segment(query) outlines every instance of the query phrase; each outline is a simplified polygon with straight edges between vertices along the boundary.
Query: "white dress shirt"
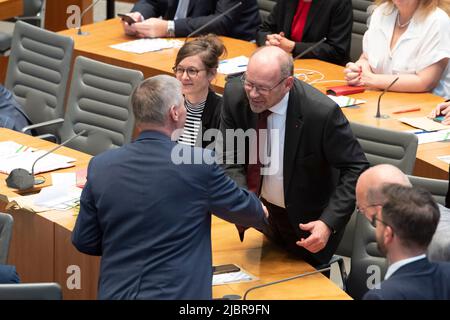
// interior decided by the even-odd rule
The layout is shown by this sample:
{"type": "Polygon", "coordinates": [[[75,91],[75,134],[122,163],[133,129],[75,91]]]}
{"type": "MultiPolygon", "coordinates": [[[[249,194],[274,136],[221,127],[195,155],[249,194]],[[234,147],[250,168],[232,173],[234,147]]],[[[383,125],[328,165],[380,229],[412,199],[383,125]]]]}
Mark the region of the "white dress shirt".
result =
{"type": "MultiPolygon", "coordinates": [[[[414,74],[445,58],[450,58],[450,19],[444,11],[438,8],[430,14],[423,20],[415,15],[411,20],[406,30],[397,41],[393,49],[391,51],[390,46],[394,28],[397,20],[398,11],[396,8],[391,11],[386,2],[375,9],[371,18],[369,28],[364,36],[363,43],[363,50],[373,71],[378,74],[414,74]]],[[[450,84],[449,67],[447,66],[437,86],[432,93],[445,97],[450,97],[450,84]]]]}
{"type": "Polygon", "coordinates": [[[387,280],[390,276],[391,278],[392,274],[402,267],[410,263],[417,261],[421,259],[426,258],[426,255],[424,254],[417,256],[406,259],[401,260],[396,262],[388,267],[384,280],[387,280]]]}
{"type": "Polygon", "coordinates": [[[270,166],[263,176],[261,196],[269,202],[277,206],[285,208],[283,178],[284,143],[285,139],[286,116],[289,97],[289,91],[279,103],[269,109],[272,113],[267,119],[267,126],[268,132],[265,152],[264,153],[264,163],[270,163],[270,166]],[[267,146],[270,151],[267,151],[267,146]]]}

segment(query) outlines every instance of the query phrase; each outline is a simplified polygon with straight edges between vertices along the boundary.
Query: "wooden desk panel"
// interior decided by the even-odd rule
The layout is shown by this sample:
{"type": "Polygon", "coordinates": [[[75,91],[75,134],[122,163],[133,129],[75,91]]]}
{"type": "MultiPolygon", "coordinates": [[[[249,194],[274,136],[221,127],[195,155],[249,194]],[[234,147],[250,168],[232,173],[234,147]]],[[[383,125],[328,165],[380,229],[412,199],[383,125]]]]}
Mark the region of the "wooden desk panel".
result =
{"type": "Polygon", "coordinates": [[[19,16],[23,14],[23,0],[0,0],[0,20],[4,20],[12,18],[16,16],[19,16]]]}

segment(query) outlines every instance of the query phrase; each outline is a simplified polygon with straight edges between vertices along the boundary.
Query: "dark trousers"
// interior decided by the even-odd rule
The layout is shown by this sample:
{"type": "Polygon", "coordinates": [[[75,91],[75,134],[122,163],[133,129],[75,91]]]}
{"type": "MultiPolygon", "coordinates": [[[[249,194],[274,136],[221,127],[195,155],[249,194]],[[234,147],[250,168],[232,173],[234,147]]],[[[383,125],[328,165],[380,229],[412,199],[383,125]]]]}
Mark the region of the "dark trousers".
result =
{"type": "MultiPolygon", "coordinates": [[[[275,205],[267,201],[263,198],[260,198],[269,211],[269,215],[267,228],[263,232],[269,239],[293,254],[315,267],[323,264],[325,262],[318,261],[311,252],[297,245],[296,242],[300,240],[288,218],[288,213],[286,209],[275,205]]],[[[324,275],[329,276],[325,272],[324,275]]]]}

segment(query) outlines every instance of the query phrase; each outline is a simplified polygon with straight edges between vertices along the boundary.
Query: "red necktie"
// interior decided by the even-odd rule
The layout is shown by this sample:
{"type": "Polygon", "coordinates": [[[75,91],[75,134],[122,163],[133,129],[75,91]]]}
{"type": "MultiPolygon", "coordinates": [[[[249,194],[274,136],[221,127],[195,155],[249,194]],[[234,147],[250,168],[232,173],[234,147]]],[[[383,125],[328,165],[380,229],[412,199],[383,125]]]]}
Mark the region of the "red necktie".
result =
{"type": "Polygon", "coordinates": [[[258,195],[260,194],[261,186],[261,174],[260,176],[261,163],[259,153],[260,142],[261,134],[260,130],[267,130],[267,120],[268,116],[273,113],[269,110],[266,110],[258,114],[258,118],[256,131],[257,135],[256,151],[257,159],[257,163],[253,164],[248,164],[247,169],[247,180],[248,190],[252,191],[258,195]]]}
{"type": "Polygon", "coordinates": [[[291,26],[291,40],[295,41],[296,42],[301,42],[303,36],[304,26],[305,26],[309,10],[311,5],[311,1],[306,2],[302,0],[300,0],[291,26]]]}

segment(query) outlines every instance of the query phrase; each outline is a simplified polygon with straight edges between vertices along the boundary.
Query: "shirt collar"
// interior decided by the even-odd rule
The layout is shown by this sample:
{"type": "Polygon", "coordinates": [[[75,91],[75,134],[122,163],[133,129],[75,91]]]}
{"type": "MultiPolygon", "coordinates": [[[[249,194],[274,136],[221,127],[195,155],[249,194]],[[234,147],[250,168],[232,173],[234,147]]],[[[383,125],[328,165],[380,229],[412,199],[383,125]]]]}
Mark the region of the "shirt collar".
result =
{"type": "Polygon", "coordinates": [[[283,115],[286,113],[289,97],[289,91],[278,103],[270,108],[268,109],[273,113],[275,113],[279,115],[283,115]]]}
{"type": "MultiPolygon", "coordinates": [[[[385,34],[386,39],[390,39],[393,33],[395,26],[397,22],[398,9],[394,8],[390,14],[385,16],[386,20],[377,27],[385,34]]],[[[403,40],[418,37],[418,29],[417,18],[416,13],[412,18],[405,32],[398,40],[403,40]]]]}
{"type": "Polygon", "coordinates": [[[424,254],[417,256],[401,260],[396,262],[389,266],[385,276],[384,280],[386,280],[394,274],[397,270],[406,265],[419,260],[426,258],[426,255],[424,254]]]}

